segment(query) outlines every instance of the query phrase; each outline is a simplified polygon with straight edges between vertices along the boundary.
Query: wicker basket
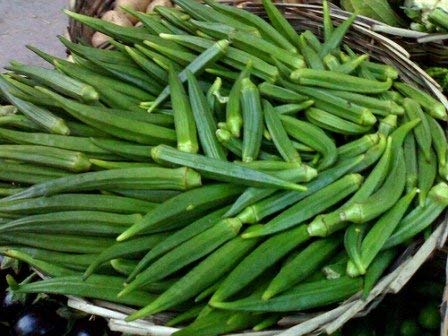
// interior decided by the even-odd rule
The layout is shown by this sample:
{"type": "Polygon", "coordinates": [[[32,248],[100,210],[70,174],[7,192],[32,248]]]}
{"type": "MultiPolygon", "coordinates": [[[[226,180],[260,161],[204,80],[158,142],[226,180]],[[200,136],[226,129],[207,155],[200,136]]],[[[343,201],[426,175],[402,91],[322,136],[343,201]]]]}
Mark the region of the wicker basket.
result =
{"type": "MultiPolygon", "coordinates": [[[[232,335],[257,336],[267,336],[271,335],[286,336],[317,335],[323,332],[331,334],[352,318],[366,314],[375,307],[385,294],[398,292],[434,251],[444,246],[448,235],[448,219],[443,216],[437,220],[438,226],[430,237],[422,244],[415,244],[409,247],[396,262],[391,271],[379,281],[366,300],[361,300],[358,294],[333,309],[319,313],[307,314],[303,313],[283,318],[279,323],[279,329],[261,332],[252,332],[232,335]]],[[[375,32],[379,23],[373,20],[360,17],[355,22],[345,39],[346,43],[359,52],[368,53],[375,59],[392,65],[399,69],[403,80],[412,83],[417,84],[435,96],[448,107],[448,102],[444,95],[440,92],[438,84],[417,65],[410,60],[410,55],[405,49],[395,42],[375,32]]],[[[88,313],[102,316],[109,320],[109,325],[112,330],[119,331],[135,335],[144,335],[165,336],[170,335],[178,329],[165,327],[163,323],[172,316],[168,314],[159,314],[148,319],[127,323],[123,320],[126,315],[134,311],[130,308],[101,301],[88,301],[77,298],[69,298],[68,306],[88,313]]],[[[303,1],[304,3],[278,3],[279,7],[297,30],[310,29],[318,35],[322,37],[322,8],[317,2],[303,1]]],[[[75,0],[70,8],[76,12],[98,17],[113,6],[113,0],[75,0]]],[[[70,21],[69,33],[73,41],[89,43],[93,32],[80,24],[70,21]]],[[[257,2],[231,1],[224,2],[244,8],[262,16],[264,15],[263,9],[257,2]]],[[[350,14],[333,6],[331,15],[334,21],[339,22],[347,18],[350,14]]],[[[441,336],[447,336],[448,319],[446,319],[441,336]]],[[[445,303],[448,298],[448,292],[446,292],[445,303]]],[[[445,304],[442,308],[448,310],[445,304]]]]}

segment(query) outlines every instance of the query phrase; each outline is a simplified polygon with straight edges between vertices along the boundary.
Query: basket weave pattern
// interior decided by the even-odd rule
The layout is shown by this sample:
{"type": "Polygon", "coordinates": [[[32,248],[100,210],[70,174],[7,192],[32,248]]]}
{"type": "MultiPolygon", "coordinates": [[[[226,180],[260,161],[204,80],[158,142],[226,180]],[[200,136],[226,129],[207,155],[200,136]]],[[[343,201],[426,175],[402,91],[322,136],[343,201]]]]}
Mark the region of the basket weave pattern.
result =
{"type": "MultiPolygon", "coordinates": [[[[438,227],[424,244],[410,246],[396,262],[391,272],[381,279],[366,300],[362,300],[356,295],[334,309],[312,314],[299,314],[283,318],[279,323],[281,330],[236,334],[232,336],[268,336],[272,335],[285,336],[317,335],[323,332],[330,334],[338,329],[353,317],[365,315],[374,308],[385,294],[398,292],[435,250],[445,245],[448,233],[448,218],[440,218],[438,227]]],[[[357,19],[343,41],[358,52],[370,54],[372,58],[394,66],[399,70],[402,80],[417,84],[435,96],[448,108],[448,102],[445,97],[440,91],[437,83],[432,79],[417,65],[411,61],[409,52],[394,41],[383,36],[374,31],[379,23],[373,20],[361,17],[357,19]]],[[[144,335],[165,336],[170,335],[178,329],[161,326],[171,316],[167,314],[159,314],[144,321],[138,321],[127,323],[123,320],[128,314],[134,311],[130,308],[101,301],[88,301],[77,298],[69,298],[69,306],[91,314],[102,316],[108,319],[110,328],[114,330],[137,335],[144,335]]],[[[287,2],[277,4],[297,30],[309,29],[319,36],[323,36],[322,27],[322,8],[317,1],[299,1],[302,3],[291,3],[287,2]]],[[[106,11],[113,7],[114,0],[76,0],[71,9],[79,13],[99,17],[106,11]]],[[[69,30],[72,41],[90,43],[93,31],[71,20],[69,30]]],[[[247,9],[261,16],[265,15],[263,9],[258,2],[237,1],[231,0],[223,2],[247,9]]],[[[338,23],[348,18],[351,14],[332,6],[332,19],[338,23]]]]}

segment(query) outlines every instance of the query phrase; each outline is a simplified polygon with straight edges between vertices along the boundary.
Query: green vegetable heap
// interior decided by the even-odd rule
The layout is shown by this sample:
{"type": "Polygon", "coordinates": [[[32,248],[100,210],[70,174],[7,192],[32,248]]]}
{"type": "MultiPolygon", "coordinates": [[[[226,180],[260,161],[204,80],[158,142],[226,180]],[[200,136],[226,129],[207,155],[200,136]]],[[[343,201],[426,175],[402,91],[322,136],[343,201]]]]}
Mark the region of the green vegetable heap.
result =
{"type": "Polygon", "coordinates": [[[427,232],[448,204],[447,140],[439,120],[447,121],[446,107],[425,92],[398,80],[398,73],[393,67],[371,61],[368,55],[358,55],[342,42],[355,16],[334,28],[325,2],[323,42],[308,30],[299,34],[269,0],[262,1],[271,24],[249,12],[208,0],[206,6],[191,0],[176,0],[179,9],[156,7],[157,15],[132,12],[143,22],[143,28],[124,27],[68,11],[68,16],[111,37],[114,50],[99,50],[60,39],[72,53],[74,62],[58,59],[37,49],[30,48],[56,68],[52,70],[13,62],[0,80],[3,99],[13,105],[1,108],[0,125],[0,188],[0,246],[3,254],[26,262],[50,277],[45,280],[10,286],[19,293],[56,293],[110,301],[140,308],[127,319],[131,321],[167,310],[179,313],[168,325],[189,325],[174,335],[218,335],[251,328],[258,330],[270,327],[286,314],[335,304],[362,290],[366,296],[403,247],[422,232],[427,232]]]}

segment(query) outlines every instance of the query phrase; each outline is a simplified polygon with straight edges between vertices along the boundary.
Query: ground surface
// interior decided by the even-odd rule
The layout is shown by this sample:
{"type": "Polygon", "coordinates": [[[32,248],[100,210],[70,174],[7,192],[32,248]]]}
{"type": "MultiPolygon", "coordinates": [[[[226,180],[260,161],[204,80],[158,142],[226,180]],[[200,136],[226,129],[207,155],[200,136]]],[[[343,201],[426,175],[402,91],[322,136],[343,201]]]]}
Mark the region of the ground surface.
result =
{"type": "Polygon", "coordinates": [[[68,0],[0,0],[0,67],[2,68],[8,64],[9,60],[14,59],[22,62],[36,64],[44,64],[36,56],[25,48],[25,45],[31,44],[56,55],[64,56],[65,52],[58,40],[55,36],[66,33],[67,20],[62,11],[68,4],[68,0]]]}

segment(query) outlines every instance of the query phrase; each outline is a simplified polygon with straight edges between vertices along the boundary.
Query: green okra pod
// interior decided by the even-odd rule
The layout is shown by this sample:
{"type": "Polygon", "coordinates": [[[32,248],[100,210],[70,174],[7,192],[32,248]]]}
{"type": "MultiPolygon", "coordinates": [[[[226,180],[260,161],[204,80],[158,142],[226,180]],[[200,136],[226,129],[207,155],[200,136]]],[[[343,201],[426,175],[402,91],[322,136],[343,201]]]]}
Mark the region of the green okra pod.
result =
{"type": "Polygon", "coordinates": [[[369,268],[368,268],[364,279],[363,298],[367,298],[374,286],[383,274],[385,270],[389,267],[396,258],[397,252],[395,249],[389,249],[382,252],[380,252],[372,262],[369,268]]]}
{"type": "Polygon", "coordinates": [[[25,162],[67,170],[75,172],[84,172],[90,170],[91,165],[87,157],[83,153],[51,147],[32,145],[0,145],[0,159],[15,160],[25,162]]]}
{"type": "Polygon", "coordinates": [[[296,31],[287,20],[283,14],[274,4],[271,0],[263,0],[262,3],[264,8],[273,27],[285,37],[288,39],[291,44],[296,45],[299,36],[296,31]]]}
{"type": "Polygon", "coordinates": [[[434,221],[442,212],[447,207],[448,201],[448,185],[442,182],[433,187],[428,194],[425,205],[424,207],[419,206],[414,209],[404,218],[400,222],[397,228],[385,243],[383,247],[384,250],[403,243],[422,231],[434,222],[434,221]]]}
{"type": "Polygon", "coordinates": [[[132,320],[153,314],[173,307],[195,296],[218,280],[229,271],[256,246],[258,240],[245,240],[240,237],[236,237],[220,247],[178,281],[171,287],[157,298],[154,302],[137,312],[131,315],[128,319],[132,320]]]}
{"type": "Polygon", "coordinates": [[[424,206],[426,199],[427,195],[434,184],[437,174],[437,159],[436,155],[432,149],[430,151],[430,158],[428,162],[423,154],[419,149],[417,152],[417,163],[418,167],[417,178],[417,186],[419,190],[419,194],[418,197],[420,206],[424,206]]]}
{"type": "Polygon", "coordinates": [[[246,11],[236,7],[218,3],[218,2],[211,0],[207,0],[206,3],[217,11],[222,13],[226,15],[226,17],[232,18],[251,27],[256,28],[260,33],[263,38],[292,53],[296,53],[296,48],[282,34],[260,17],[248,11],[246,11]]]}
{"type": "Polygon", "coordinates": [[[104,236],[115,236],[141,219],[141,214],[121,214],[98,211],[62,211],[43,214],[39,214],[22,217],[18,219],[12,220],[7,223],[0,225],[0,232],[6,233],[11,232],[22,232],[27,233],[29,232],[55,234],[82,234],[104,236]]]}
{"type": "Polygon", "coordinates": [[[147,73],[156,80],[161,81],[161,83],[167,83],[166,78],[166,71],[156,63],[153,61],[148,59],[140,50],[136,49],[126,46],[126,50],[130,57],[147,73]]]}
{"type": "Polygon", "coordinates": [[[204,256],[209,254],[228,241],[237,236],[242,224],[238,219],[223,219],[215,225],[187,241],[178,246],[166,254],[156,261],[141,273],[137,275],[135,279],[127,285],[119,295],[124,295],[144,286],[144,285],[164,278],[172,274],[183,267],[188,265],[204,256]]]}
{"type": "Polygon", "coordinates": [[[346,74],[323,70],[309,69],[299,69],[292,72],[290,78],[299,84],[306,86],[314,86],[331,89],[360,93],[375,94],[387,91],[391,88],[392,80],[388,79],[384,82],[366,79],[346,74]]]}
{"type": "Polygon", "coordinates": [[[276,312],[299,311],[324,306],[342,301],[347,299],[362,289],[363,281],[361,278],[356,278],[343,277],[333,280],[320,280],[312,282],[300,284],[292,288],[283,294],[265,301],[258,297],[250,297],[231,302],[212,302],[211,305],[217,308],[241,311],[262,312],[276,312]]]}
{"type": "Polygon", "coordinates": [[[10,93],[10,86],[3,76],[0,76],[0,90],[3,94],[10,102],[12,104],[17,107],[19,111],[23,113],[27,118],[35,123],[41,127],[55,134],[68,135],[70,131],[63,119],[56,116],[51,112],[43,108],[30,103],[16,97],[10,93]]]}
{"type": "Polygon", "coordinates": [[[294,147],[285,130],[280,117],[268,101],[263,101],[263,105],[264,117],[266,125],[272,137],[274,143],[278,151],[285,161],[290,162],[301,162],[300,154],[294,147]]]}
{"type": "Polygon", "coordinates": [[[250,61],[245,68],[241,72],[232,87],[229,94],[229,99],[226,106],[226,124],[229,130],[234,136],[238,138],[240,137],[241,129],[243,126],[243,118],[241,110],[241,83],[244,78],[249,77],[250,73],[252,69],[252,61],[250,61]]]}
{"type": "Polygon", "coordinates": [[[287,133],[292,137],[321,153],[323,157],[319,164],[319,169],[324,169],[332,165],[337,160],[337,153],[334,141],[328,136],[318,127],[307,122],[305,122],[289,116],[282,115],[281,119],[285,128],[287,133]]]}
{"type": "Polygon", "coordinates": [[[319,51],[319,56],[322,58],[334,50],[338,48],[347,32],[350,27],[354,21],[357,16],[353,14],[332,31],[330,36],[326,39],[319,51]]]}
{"type": "Polygon", "coordinates": [[[355,277],[354,272],[358,271],[358,269],[361,273],[365,273],[361,259],[361,244],[367,230],[367,226],[364,222],[363,224],[352,224],[346,229],[344,237],[344,247],[347,254],[349,258],[348,260],[347,269],[346,273],[350,276],[355,277]],[[353,270],[353,272],[349,274],[349,270],[353,270]]]}
{"type": "MultiPolygon", "coordinates": [[[[231,208],[226,213],[223,217],[230,217],[238,215],[242,211],[247,207],[274,194],[276,191],[275,189],[263,188],[258,188],[250,187],[245,190],[238,198],[233,204],[231,208]]],[[[282,171],[274,172],[276,176],[295,182],[309,182],[317,176],[317,171],[309,166],[303,165],[302,166],[294,169],[280,170],[282,171]]],[[[260,162],[266,162],[265,160],[260,162]]]]}
{"type": "Polygon", "coordinates": [[[65,234],[52,235],[37,233],[29,233],[16,232],[12,234],[3,233],[0,239],[0,246],[6,246],[17,245],[29,247],[39,248],[62,252],[73,253],[86,253],[90,254],[97,253],[101,253],[106,248],[110,246],[114,243],[114,239],[94,236],[64,235],[65,234]]]}
{"type": "Polygon", "coordinates": [[[49,196],[60,193],[77,191],[106,190],[111,190],[123,188],[138,189],[161,189],[184,190],[196,187],[201,185],[201,179],[199,173],[187,168],[180,168],[174,169],[152,167],[148,168],[134,168],[109,170],[94,172],[90,172],[58,178],[53,180],[35,185],[27,189],[22,192],[2,200],[3,201],[22,199],[44,196],[49,196]]]}
{"type": "Polygon", "coordinates": [[[263,242],[237,265],[229,274],[210,300],[212,306],[216,303],[225,300],[245,288],[248,284],[254,280],[266,270],[275,264],[288,253],[309,239],[305,224],[296,228],[291,229],[273,236],[263,242]]]}
{"type": "Polygon", "coordinates": [[[82,104],[72,101],[45,89],[41,89],[59,104],[58,105],[75,118],[95,128],[98,128],[112,135],[123,139],[145,144],[153,144],[162,142],[171,143],[175,140],[176,136],[173,130],[160,126],[123,117],[116,116],[111,116],[105,108],[96,107],[82,104]]]}
{"type": "Polygon", "coordinates": [[[386,241],[390,237],[408,209],[418,190],[414,188],[413,190],[404,196],[387,212],[371,227],[362,241],[360,248],[361,256],[360,254],[361,270],[349,261],[347,268],[347,273],[351,276],[356,276],[359,274],[365,274],[368,268],[377,256],[386,241]]]}
{"type": "Polygon", "coordinates": [[[292,192],[288,192],[276,193],[269,197],[247,207],[237,216],[243,223],[257,223],[263,219],[294,204],[308,196],[309,196],[334,182],[353,169],[363,161],[364,157],[363,155],[356,158],[342,161],[341,163],[319,174],[317,178],[309,183],[307,185],[308,190],[302,193],[292,192]]]}
{"type": "Polygon", "coordinates": [[[423,91],[415,87],[401,82],[397,82],[393,86],[405,96],[414,100],[420,104],[425,110],[428,113],[434,118],[447,121],[448,117],[447,112],[445,106],[439,101],[423,91]]]}
{"type": "Polygon", "coordinates": [[[394,130],[397,128],[397,116],[395,115],[389,115],[380,120],[380,122],[378,128],[378,134],[388,137],[392,132],[394,130]]]}
{"type": "Polygon", "coordinates": [[[241,107],[243,119],[243,139],[242,158],[246,163],[257,159],[261,145],[263,125],[263,110],[261,104],[260,95],[256,86],[251,82],[249,78],[245,78],[241,80],[241,107]]]}
{"type": "Polygon", "coordinates": [[[417,152],[415,138],[413,133],[409,133],[406,137],[404,141],[403,147],[404,155],[406,170],[406,189],[408,192],[417,186],[418,176],[418,171],[417,152]]]}
{"type": "Polygon", "coordinates": [[[88,279],[83,281],[78,274],[73,276],[69,276],[57,277],[53,279],[48,279],[22,285],[15,291],[18,293],[43,293],[61,295],[70,295],[95,299],[104,300],[120,304],[142,307],[148,304],[154,300],[155,296],[144,291],[137,291],[121,297],[117,297],[117,293],[121,290],[123,279],[119,277],[102,275],[95,275],[88,279]]]}
{"type": "Polygon", "coordinates": [[[378,143],[381,137],[376,133],[371,134],[367,134],[357,139],[347,143],[337,148],[338,158],[343,159],[356,156],[364,153],[370,148],[378,143]]]}
{"type": "Polygon", "coordinates": [[[152,262],[157,258],[168,252],[177,246],[183,243],[206,230],[216,224],[223,216],[229,207],[224,207],[224,208],[214,211],[194,221],[190,224],[181,229],[178,230],[171,234],[159,243],[154,246],[141,260],[129,276],[127,282],[132,281],[135,277],[138,274],[152,262]]]}
{"type": "MultiPolygon", "coordinates": [[[[209,66],[214,63],[225,54],[229,45],[229,40],[220,40],[205,50],[199,55],[190,63],[178,74],[178,78],[180,81],[182,83],[186,81],[186,75],[187,71],[191,71],[194,75],[195,74],[199,73],[209,66]]],[[[166,86],[149,108],[147,112],[152,112],[161,104],[167,99],[170,94],[170,86],[166,86]]]]}
{"type": "Polygon", "coordinates": [[[448,144],[447,144],[445,131],[442,127],[433,117],[427,116],[427,118],[432,138],[432,144],[437,155],[437,159],[439,167],[442,167],[446,165],[446,160],[448,148],[448,144]]]}
{"type": "Polygon", "coordinates": [[[223,160],[226,160],[226,154],[222,146],[216,136],[216,129],[217,131],[216,121],[209,106],[196,78],[192,74],[191,72],[187,72],[188,88],[191,109],[195,120],[201,146],[205,154],[210,157],[223,160]]]}
{"type": "Polygon", "coordinates": [[[177,74],[173,70],[169,70],[169,83],[171,99],[175,103],[173,107],[174,113],[175,127],[177,138],[177,148],[181,151],[192,153],[197,153],[199,149],[197,137],[197,130],[194,116],[193,115],[192,107],[182,83],[177,74]]]}
{"type": "Polygon", "coordinates": [[[149,212],[139,221],[134,226],[130,227],[117,237],[118,241],[126,240],[138,234],[150,232],[165,231],[173,227],[173,221],[176,225],[175,228],[185,226],[185,224],[203,214],[207,211],[226,204],[234,199],[242,190],[242,188],[234,185],[224,184],[213,184],[190,190],[172,198],[159,205],[149,212]]]}
{"type": "Polygon", "coordinates": [[[233,183],[238,183],[249,186],[262,187],[269,187],[299,191],[304,191],[306,188],[300,185],[282,180],[273,176],[244,167],[236,165],[230,163],[200,155],[182,152],[168,146],[161,145],[153,148],[152,153],[152,158],[157,162],[161,162],[185,166],[198,170],[204,176],[215,180],[233,183]]]}
{"type": "Polygon", "coordinates": [[[88,102],[96,102],[99,98],[99,94],[93,87],[63,74],[57,71],[48,69],[42,67],[25,65],[18,62],[11,62],[11,65],[7,68],[10,70],[24,75],[54,89],[55,90],[65,95],[88,102]]]}
{"type": "Polygon", "coordinates": [[[416,142],[418,146],[422,151],[426,160],[430,161],[431,152],[430,154],[432,140],[431,131],[428,120],[420,106],[418,102],[414,100],[409,98],[405,98],[403,104],[407,118],[412,121],[413,120],[419,119],[420,123],[413,130],[415,136],[416,142]]]}
{"type": "Polygon", "coordinates": [[[300,52],[303,56],[308,66],[309,67],[313,69],[323,70],[325,69],[324,65],[322,61],[319,57],[318,52],[308,45],[306,39],[302,34],[298,39],[297,43],[299,47],[300,51],[300,52]]]}
{"type": "Polygon", "coordinates": [[[267,82],[262,82],[258,87],[262,96],[263,96],[286,103],[300,103],[306,101],[307,97],[299,93],[289,89],[267,82]]]}
{"type": "Polygon", "coordinates": [[[323,110],[316,108],[311,107],[306,110],[305,114],[308,120],[308,121],[321,128],[328,130],[332,132],[341,134],[346,135],[354,135],[367,133],[371,128],[371,126],[364,126],[345,120],[323,110]]]}
{"type": "Polygon", "coordinates": [[[315,241],[302,250],[294,257],[282,267],[278,274],[273,278],[265,292],[263,294],[262,299],[267,300],[287,290],[308,277],[318,270],[332,255],[341,245],[341,237],[336,236],[329,238],[315,241]]]}
{"type": "Polygon", "coordinates": [[[64,194],[59,195],[12,201],[0,203],[0,213],[6,213],[26,215],[49,213],[56,211],[100,211],[126,214],[139,213],[145,213],[154,208],[156,204],[132,198],[112,195],[92,194],[64,194]]]}
{"type": "MultiPolygon", "coordinates": [[[[54,179],[66,176],[72,175],[71,173],[65,170],[57,169],[58,168],[45,167],[21,163],[5,162],[0,163],[0,176],[1,180],[5,181],[9,181],[17,183],[31,184],[42,183],[54,179]]],[[[20,193],[16,193],[12,196],[19,194],[20,193]]]]}
{"type": "Polygon", "coordinates": [[[273,107],[275,111],[280,114],[286,114],[284,115],[294,114],[301,111],[305,110],[310,107],[314,105],[314,101],[312,100],[305,100],[304,102],[297,104],[286,104],[273,107]]]}
{"type": "Polygon", "coordinates": [[[130,257],[134,258],[142,255],[162,241],[167,237],[167,233],[159,233],[135,238],[125,242],[116,242],[103,249],[95,257],[85,270],[83,277],[84,279],[90,276],[104,264],[114,259],[130,257]]]}
{"type": "Polygon", "coordinates": [[[273,234],[280,231],[283,231],[291,227],[298,225],[315,216],[326,209],[336,204],[351,193],[355,192],[360,186],[363,180],[362,176],[358,174],[350,174],[327,186],[305,198],[280,214],[261,227],[243,234],[243,238],[249,238],[273,234]]]}

